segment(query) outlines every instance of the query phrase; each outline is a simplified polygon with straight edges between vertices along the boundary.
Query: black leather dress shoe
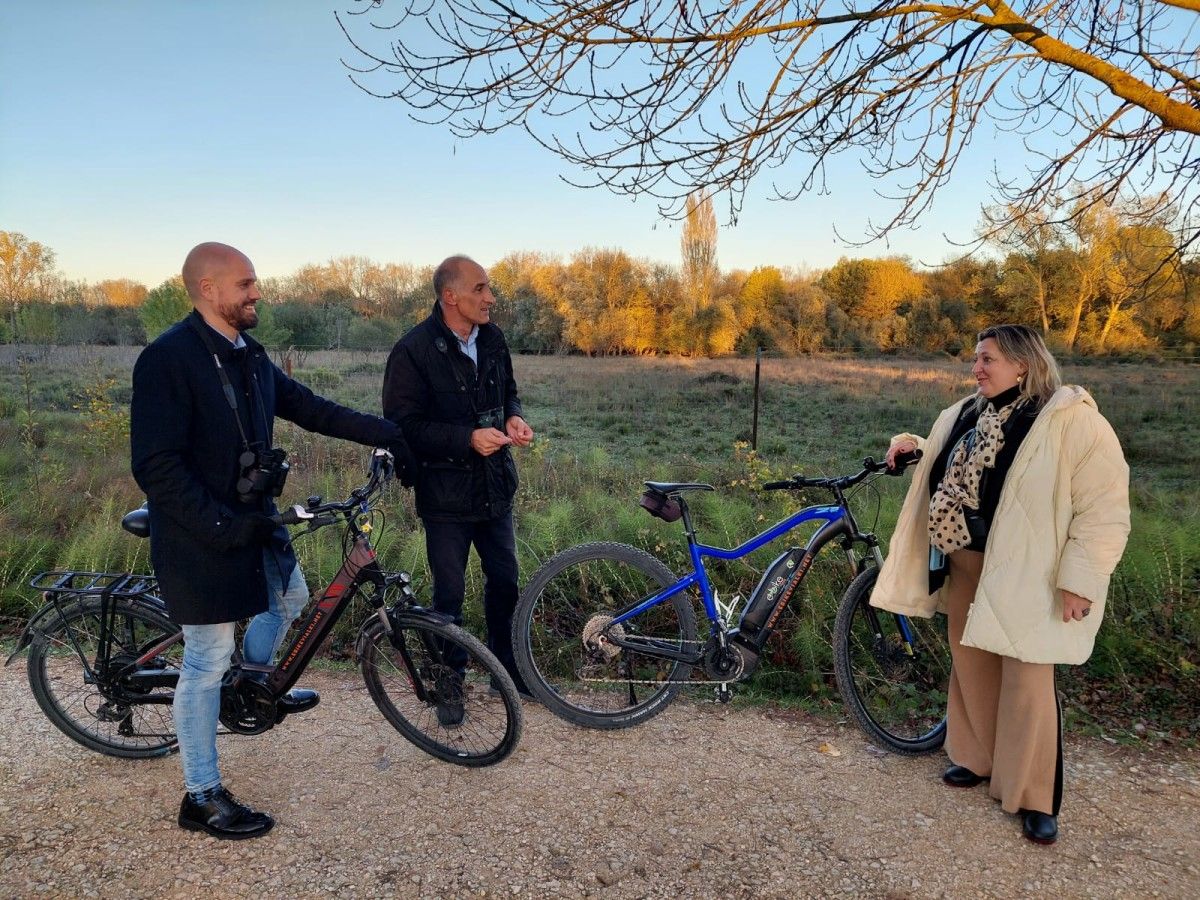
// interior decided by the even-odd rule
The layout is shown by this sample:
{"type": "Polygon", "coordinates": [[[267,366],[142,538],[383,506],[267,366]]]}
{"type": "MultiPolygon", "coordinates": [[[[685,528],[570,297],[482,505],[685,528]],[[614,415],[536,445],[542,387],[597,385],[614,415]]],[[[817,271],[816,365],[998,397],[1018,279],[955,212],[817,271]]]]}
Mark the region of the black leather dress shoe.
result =
{"type": "Polygon", "coordinates": [[[449,729],[459,728],[465,719],[465,709],[462,702],[450,700],[438,703],[435,708],[437,720],[442,727],[449,729]]]}
{"type": "Polygon", "coordinates": [[[952,765],[943,772],[942,781],[950,786],[964,788],[972,788],[988,779],[984,776],[979,776],[964,766],[952,765]]]}
{"type": "Polygon", "coordinates": [[[282,712],[289,715],[306,711],[318,705],[320,701],[320,696],[316,691],[307,689],[293,689],[283,696],[277,703],[278,709],[282,712]]]}
{"type": "Polygon", "coordinates": [[[204,803],[194,802],[190,794],[186,794],[181,805],[178,821],[179,825],[186,830],[201,831],[220,839],[237,840],[252,838],[264,835],[274,826],[274,820],[270,815],[255,811],[238,802],[223,786],[204,803]]]}
{"type": "Polygon", "coordinates": [[[435,711],[438,722],[443,728],[452,729],[460,727],[465,718],[464,693],[464,675],[451,671],[442,673],[438,678],[435,685],[436,703],[435,711]]]}
{"type": "Polygon", "coordinates": [[[1023,822],[1023,833],[1026,838],[1038,844],[1049,845],[1056,842],[1058,833],[1056,816],[1036,811],[1022,810],[1023,822]]]}

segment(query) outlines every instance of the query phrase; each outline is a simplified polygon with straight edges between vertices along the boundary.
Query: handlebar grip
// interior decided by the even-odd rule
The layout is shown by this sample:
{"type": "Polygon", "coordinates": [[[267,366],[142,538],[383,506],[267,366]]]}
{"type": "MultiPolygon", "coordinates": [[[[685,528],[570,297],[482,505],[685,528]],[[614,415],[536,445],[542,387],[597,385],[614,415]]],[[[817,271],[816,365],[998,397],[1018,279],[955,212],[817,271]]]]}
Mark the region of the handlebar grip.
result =
{"type": "Polygon", "coordinates": [[[765,483],[761,486],[761,490],[766,491],[787,489],[795,487],[796,483],[792,480],[786,480],[782,481],[774,481],[765,483]]]}
{"type": "Polygon", "coordinates": [[[307,512],[301,505],[295,505],[277,514],[270,517],[273,522],[287,526],[300,524],[304,522],[311,522],[314,518],[314,514],[307,512]]]}

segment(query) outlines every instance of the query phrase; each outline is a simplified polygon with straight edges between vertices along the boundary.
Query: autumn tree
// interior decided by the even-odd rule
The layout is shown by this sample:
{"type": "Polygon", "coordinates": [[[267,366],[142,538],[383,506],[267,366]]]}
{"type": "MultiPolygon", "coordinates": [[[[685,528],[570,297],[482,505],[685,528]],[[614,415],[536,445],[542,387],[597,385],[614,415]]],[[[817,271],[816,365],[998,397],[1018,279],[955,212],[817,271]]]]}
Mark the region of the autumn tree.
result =
{"type": "Polygon", "coordinates": [[[555,304],[556,287],[562,275],[562,266],[558,261],[534,252],[517,252],[504,257],[489,268],[489,277],[498,302],[493,315],[504,331],[507,341],[514,351],[529,353],[552,353],[566,349],[563,335],[564,317],[555,304]]]}
{"type": "Polygon", "coordinates": [[[16,335],[18,331],[18,313],[20,305],[30,298],[39,278],[52,272],[54,265],[54,254],[52,250],[39,242],[29,240],[25,235],[18,232],[0,231],[0,296],[6,305],[12,334],[16,335]]]}
{"type": "Polygon", "coordinates": [[[557,310],[564,320],[564,335],[573,347],[589,355],[642,354],[655,352],[659,347],[659,327],[647,288],[645,265],[619,250],[588,249],[575,254],[564,269],[554,295],[557,310]]]}
{"type": "Polygon", "coordinates": [[[1010,227],[997,235],[997,243],[1010,251],[1003,263],[1004,276],[998,292],[1009,301],[1016,318],[1027,322],[1035,318],[1046,334],[1054,333],[1056,341],[1072,351],[1084,344],[1100,351],[1108,348],[1115,333],[1123,333],[1123,343],[1145,342],[1144,324],[1169,327],[1183,318],[1184,288],[1180,246],[1167,224],[1175,218],[1163,195],[1140,201],[1097,202],[1090,198],[1048,198],[1043,206],[1024,217],[1021,228],[1010,227]]]}
{"type": "Polygon", "coordinates": [[[904,258],[890,257],[879,259],[860,258],[852,259],[843,258],[820,277],[820,285],[849,316],[862,320],[878,320],[894,315],[900,306],[914,301],[925,293],[924,279],[904,258]]]}
{"type": "Polygon", "coordinates": [[[694,316],[697,311],[705,309],[712,303],[715,287],[719,274],[717,262],[717,225],[711,197],[703,194],[692,194],[687,197],[681,235],[681,250],[683,281],[690,305],[690,311],[694,316]]]}
{"type": "Polygon", "coordinates": [[[1183,278],[1172,234],[1165,227],[1142,223],[1139,217],[1135,225],[1118,225],[1105,235],[1108,262],[1103,271],[1098,307],[1092,324],[1094,348],[1103,352],[1111,347],[1117,335],[1124,334],[1140,344],[1146,338],[1145,329],[1154,319],[1159,327],[1171,327],[1183,316],[1183,278]]]}
{"type": "Polygon", "coordinates": [[[746,276],[738,294],[737,311],[740,328],[739,349],[748,352],[759,346],[784,353],[809,353],[821,349],[826,335],[827,304],[831,303],[826,293],[809,279],[792,272],[786,273],[775,266],[763,266],[755,269],[746,276]]]}
{"type": "Polygon", "coordinates": [[[1038,207],[1047,194],[1069,194],[1098,204],[1153,187],[1165,191],[1182,214],[1184,248],[1196,240],[1200,162],[1200,60],[1194,37],[1199,0],[1079,0],[1015,6],[1001,0],[955,0],[940,4],[869,0],[729,0],[720,4],[658,0],[536,0],[515,5],[496,0],[360,0],[337,18],[353,49],[345,61],[353,81],[375,96],[400,99],[414,116],[466,137],[516,126],[581,170],[579,183],[659,197],[667,213],[681,214],[692,191],[725,192],[735,218],[748,184],[770,170],[779,196],[826,188],[826,166],[846,152],[879,182],[879,194],[897,201],[883,220],[865,225],[868,238],[915,221],[948,182],[968,145],[995,130],[1011,132],[1026,149],[1018,160],[997,159],[996,191],[1017,215],[1038,207]]]}
{"type": "Polygon", "coordinates": [[[103,304],[119,307],[138,307],[147,299],[148,291],[144,285],[131,279],[124,279],[110,279],[99,282],[94,286],[97,299],[103,304]]]}

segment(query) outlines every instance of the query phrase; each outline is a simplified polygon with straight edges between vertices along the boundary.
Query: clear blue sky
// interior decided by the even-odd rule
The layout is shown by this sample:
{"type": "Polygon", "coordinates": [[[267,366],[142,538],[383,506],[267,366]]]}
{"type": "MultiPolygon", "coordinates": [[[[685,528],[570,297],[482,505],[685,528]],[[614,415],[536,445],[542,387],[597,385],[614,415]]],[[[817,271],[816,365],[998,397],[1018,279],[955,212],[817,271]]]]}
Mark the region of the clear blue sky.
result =
{"type": "MultiPolygon", "coordinates": [[[[679,225],[661,220],[654,204],[562,184],[563,164],[518,132],[458,142],[445,131],[411,122],[401,104],[370,98],[351,84],[339,59],[350,52],[333,18],[334,4],[304,0],[177,2],[170,0],[3,2],[0,6],[0,230],[18,231],[53,248],[61,272],[72,278],[132,277],[152,287],[176,272],[188,248],[203,240],[223,240],[247,251],[261,276],[286,275],[303,264],[354,253],[385,261],[431,264],[452,253],[465,251],[487,265],[514,250],[538,250],[566,255],[587,246],[619,247],[636,256],[677,263],[679,225]]],[[[765,180],[748,196],[738,226],[721,228],[717,253],[723,269],[764,264],[822,268],[841,257],[906,253],[920,262],[938,263],[954,251],[942,234],[966,240],[974,228],[988,189],[981,172],[962,172],[918,230],[894,234],[890,243],[855,249],[836,242],[834,224],[847,237],[860,235],[867,217],[882,218],[890,207],[872,196],[870,182],[848,166],[846,175],[835,176],[832,196],[808,196],[791,203],[771,202],[765,180]]],[[[985,171],[994,149],[978,139],[984,150],[975,162],[985,171]]]]}

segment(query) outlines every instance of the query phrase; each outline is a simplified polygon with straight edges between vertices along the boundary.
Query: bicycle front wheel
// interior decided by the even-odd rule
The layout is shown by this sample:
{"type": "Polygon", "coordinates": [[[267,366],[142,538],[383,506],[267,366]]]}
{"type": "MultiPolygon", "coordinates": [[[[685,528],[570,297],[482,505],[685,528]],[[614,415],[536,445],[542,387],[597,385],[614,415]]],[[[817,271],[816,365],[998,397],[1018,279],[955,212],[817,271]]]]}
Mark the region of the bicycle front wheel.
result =
{"type": "Polygon", "coordinates": [[[438,759],[470,768],[496,764],[510,755],[519,741],[523,726],[522,704],[511,678],[496,657],[477,639],[454,624],[443,623],[419,613],[403,612],[394,615],[391,635],[376,618],[363,633],[360,655],[362,674],[371,697],[386,719],[412,743],[438,759]]]}
{"type": "MultiPolygon", "coordinates": [[[[147,606],[124,599],[111,599],[109,625],[110,643],[107,671],[101,671],[102,603],[98,597],[88,597],[64,608],[62,616],[52,617],[34,637],[28,651],[27,672],[32,693],[48,719],[65,734],[90,750],[122,758],[147,758],[165,755],[177,745],[172,712],[173,687],[151,687],[122,680],[119,671],[180,631],[167,617],[147,606]]],[[[178,671],[182,663],[183,642],[181,638],[160,650],[141,670],[178,671]]]]}
{"type": "Polygon", "coordinates": [[[694,612],[685,595],[678,595],[605,632],[614,615],[676,582],[674,576],[659,560],[634,547],[617,543],[599,542],[575,547],[553,557],[533,575],[521,596],[513,618],[513,646],[518,667],[527,685],[546,707],[564,719],[583,726],[605,729],[625,728],[644,721],[664,710],[691,673],[690,664],[656,657],[597,638],[608,633],[680,652],[695,652],[697,631],[694,612]]]}
{"type": "Polygon", "coordinates": [[[850,714],[874,744],[892,752],[909,755],[931,752],[943,745],[951,659],[945,617],[937,613],[932,619],[906,617],[870,607],[869,600],[879,572],[873,566],[856,576],[843,596],[834,628],[835,671],[839,691],[850,714]]]}

